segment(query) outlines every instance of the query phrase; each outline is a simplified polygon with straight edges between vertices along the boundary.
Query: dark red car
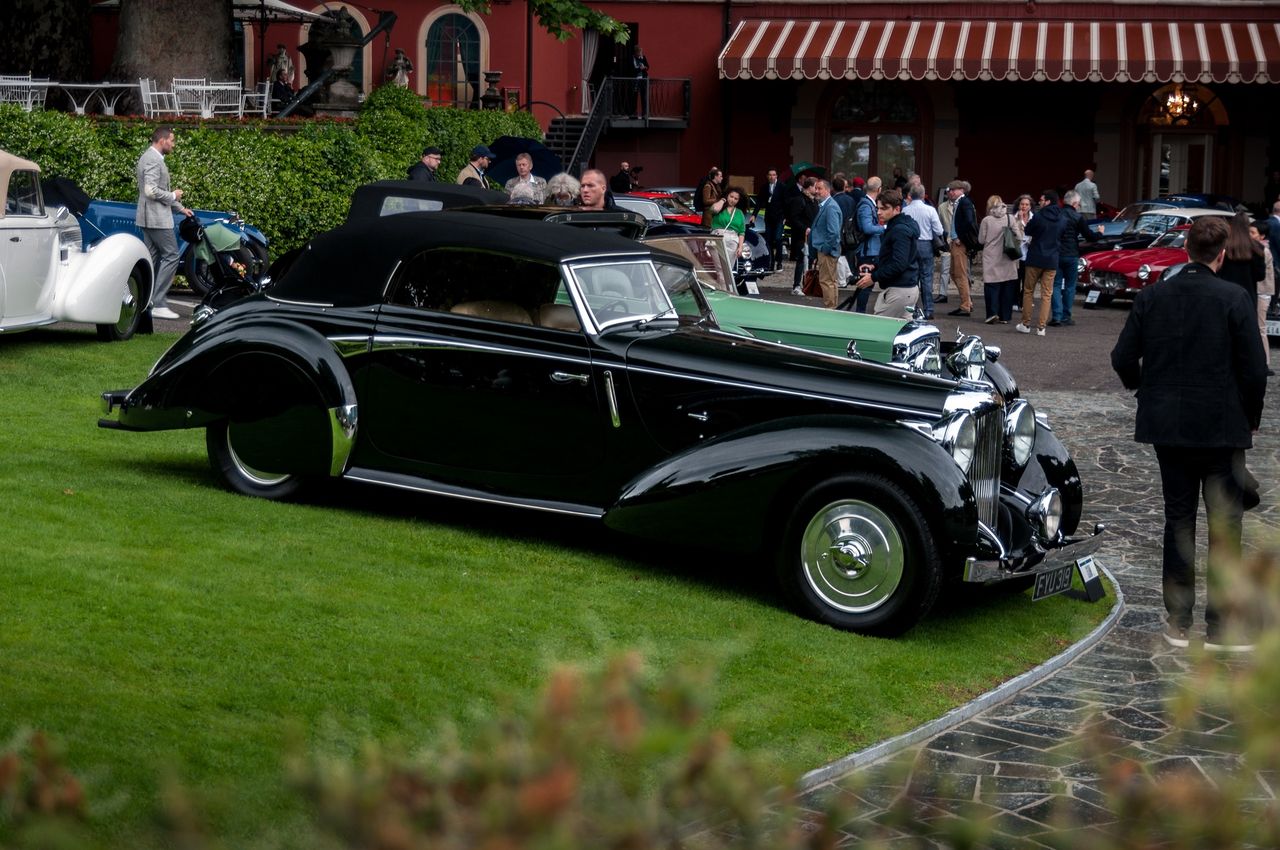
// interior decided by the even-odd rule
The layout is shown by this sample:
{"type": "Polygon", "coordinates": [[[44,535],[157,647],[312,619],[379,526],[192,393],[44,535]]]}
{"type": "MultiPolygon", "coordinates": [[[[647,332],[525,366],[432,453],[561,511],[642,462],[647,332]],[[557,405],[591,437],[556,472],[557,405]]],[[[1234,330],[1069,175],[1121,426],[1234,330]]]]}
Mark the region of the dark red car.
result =
{"type": "Polygon", "coordinates": [[[1155,283],[1164,269],[1170,266],[1187,262],[1188,256],[1183,244],[1191,225],[1181,225],[1165,232],[1148,247],[1139,249],[1102,251],[1090,254],[1082,258],[1083,267],[1079,279],[1079,289],[1086,292],[1086,307],[1103,306],[1115,298],[1132,300],[1143,286],[1155,283]]]}
{"type": "Polygon", "coordinates": [[[662,208],[664,219],[670,222],[699,225],[702,223],[702,216],[686,205],[670,192],[637,190],[628,194],[654,201],[662,208]]]}

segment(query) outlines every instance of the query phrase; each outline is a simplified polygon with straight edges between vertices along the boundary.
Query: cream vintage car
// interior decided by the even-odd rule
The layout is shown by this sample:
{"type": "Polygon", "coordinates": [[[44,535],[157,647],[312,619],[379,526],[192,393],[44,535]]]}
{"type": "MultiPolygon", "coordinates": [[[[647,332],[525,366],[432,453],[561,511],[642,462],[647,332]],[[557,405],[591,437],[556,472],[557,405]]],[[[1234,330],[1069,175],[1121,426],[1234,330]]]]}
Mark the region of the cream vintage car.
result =
{"type": "Polygon", "coordinates": [[[101,340],[123,340],[132,336],[141,326],[149,305],[153,274],[149,251],[141,240],[132,234],[116,233],[85,245],[78,220],[65,205],[49,209],[42,194],[39,165],[0,150],[0,333],[26,330],[59,322],[94,324],[101,340]]]}

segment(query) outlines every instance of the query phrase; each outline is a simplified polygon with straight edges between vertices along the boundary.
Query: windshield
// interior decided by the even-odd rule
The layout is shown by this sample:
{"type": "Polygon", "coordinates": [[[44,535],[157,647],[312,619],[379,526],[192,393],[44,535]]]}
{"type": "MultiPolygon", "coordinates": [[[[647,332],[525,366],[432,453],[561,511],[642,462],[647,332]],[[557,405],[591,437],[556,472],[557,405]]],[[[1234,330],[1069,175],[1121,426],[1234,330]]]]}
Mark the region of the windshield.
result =
{"type": "Polygon", "coordinates": [[[651,199],[662,208],[665,212],[677,215],[694,215],[693,210],[681,202],[673,196],[658,196],[651,199]]]}
{"type": "Polygon", "coordinates": [[[699,321],[712,316],[712,311],[702,295],[695,271],[683,265],[655,261],[655,267],[659,277],[679,316],[683,319],[691,319],[699,321]]]}
{"type": "Polygon", "coordinates": [[[722,237],[711,234],[693,234],[681,236],[658,237],[644,240],[646,245],[660,249],[684,258],[692,264],[696,280],[709,288],[731,293],[735,292],[730,264],[722,237]]]}
{"type": "Polygon", "coordinates": [[[1183,247],[1187,232],[1188,231],[1179,229],[1167,232],[1153,242],[1151,247],[1155,247],[1178,248],[1183,247]]]}
{"type": "Polygon", "coordinates": [[[1184,217],[1162,212],[1149,212],[1141,215],[1130,224],[1126,230],[1126,234],[1150,235],[1154,236],[1162,234],[1171,228],[1186,222],[1184,217]]]}
{"type": "Polygon", "coordinates": [[[573,276],[597,328],[602,329],[620,323],[654,319],[673,310],[671,302],[652,262],[638,260],[629,262],[585,263],[571,266],[573,276]]]}
{"type": "Polygon", "coordinates": [[[1126,206],[1115,218],[1116,221],[1133,221],[1142,213],[1155,209],[1167,208],[1172,205],[1149,202],[1143,203],[1133,203],[1126,206]]]}

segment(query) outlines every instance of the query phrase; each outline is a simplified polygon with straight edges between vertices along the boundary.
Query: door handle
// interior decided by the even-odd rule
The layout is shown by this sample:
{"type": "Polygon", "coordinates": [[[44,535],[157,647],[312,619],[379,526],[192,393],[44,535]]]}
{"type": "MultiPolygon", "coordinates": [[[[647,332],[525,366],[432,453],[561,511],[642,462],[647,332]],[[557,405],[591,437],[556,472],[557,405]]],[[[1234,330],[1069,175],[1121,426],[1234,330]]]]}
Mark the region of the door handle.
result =
{"type": "Polygon", "coordinates": [[[20,242],[21,238],[17,236],[12,236],[9,241],[14,242],[20,242]]]}
{"type": "Polygon", "coordinates": [[[588,374],[574,374],[561,371],[553,371],[550,376],[553,382],[562,384],[573,383],[577,383],[584,386],[589,383],[590,377],[588,374]]]}

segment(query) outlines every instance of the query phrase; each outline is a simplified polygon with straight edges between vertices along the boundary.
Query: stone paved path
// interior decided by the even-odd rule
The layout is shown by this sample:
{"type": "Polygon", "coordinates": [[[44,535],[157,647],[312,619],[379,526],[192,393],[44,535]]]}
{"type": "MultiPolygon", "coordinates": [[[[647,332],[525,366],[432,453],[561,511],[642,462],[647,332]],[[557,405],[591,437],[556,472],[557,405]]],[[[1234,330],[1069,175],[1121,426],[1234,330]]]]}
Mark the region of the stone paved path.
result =
{"type": "MultiPolygon", "coordinates": [[[[1186,768],[1209,777],[1243,770],[1231,719],[1201,712],[1192,730],[1174,728],[1168,698],[1191,665],[1185,650],[1171,650],[1160,637],[1164,612],[1160,589],[1161,494],[1154,451],[1131,441],[1136,402],[1127,392],[1037,392],[1027,395],[1045,413],[1074,456],[1086,488],[1085,522],[1106,522],[1109,536],[1097,559],[1118,579],[1127,604],[1117,626],[1095,647],[1038,684],[928,740],[854,772],[809,789],[804,802],[815,810],[833,793],[859,810],[859,820],[884,820],[888,807],[908,791],[919,817],[933,821],[964,816],[990,819],[999,846],[1044,847],[1055,832],[1051,822],[1055,807],[1069,806],[1087,829],[1104,829],[1116,820],[1099,789],[1099,777],[1093,764],[1081,757],[1084,735],[1101,732],[1107,747],[1143,764],[1152,775],[1186,768]]],[[[1262,483],[1262,506],[1246,515],[1245,548],[1276,532],[1280,522],[1280,436],[1264,427],[1249,455],[1249,467],[1262,483]]],[[[1257,800],[1274,800],[1280,791],[1280,776],[1255,774],[1257,800]]],[[[1274,378],[1263,423],[1280,421],[1280,388],[1274,378]]],[[[845,828],[852,843],[857,822],[845,828]]],[[[920,846],[903,834],[903,845],[920,846]]],[[[1203,580],[1197,614],[1203,611],[1203,580]]]]}

